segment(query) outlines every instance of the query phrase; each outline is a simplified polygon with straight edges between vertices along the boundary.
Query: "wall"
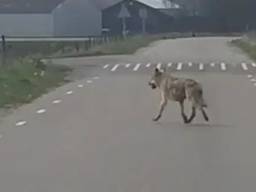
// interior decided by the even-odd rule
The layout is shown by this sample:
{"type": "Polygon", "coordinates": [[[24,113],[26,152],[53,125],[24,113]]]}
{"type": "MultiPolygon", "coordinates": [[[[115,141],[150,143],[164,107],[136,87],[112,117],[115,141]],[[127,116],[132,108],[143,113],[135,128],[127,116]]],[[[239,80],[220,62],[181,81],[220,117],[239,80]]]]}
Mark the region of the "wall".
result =
{"type": "Polygon", "coordinates": [[[54,24],[54,35],[57,36],[97,36],[101,34],[101,11],[96,8],[92,1],[84,0],[67,0],[62,4],[57,7],[53,12],[54,24]]]}
{"type": "Polygon", "coordinates": [[[149,33],[163,33],[171,31],[173,23],[173,17],[167,15],[158,10],[141,3],[134,1],[131,5],[130,1],[126,0],[118,4],[116,4],[108,8],[103,10],[102,21],[103,19],[103,27],[109,29],[111,35],[115,35],[122,34],[122,21],[118,16],[120,12],[122,4],[123,5],[125,5],[129,12],[131,17],[127,18],[126,21],[126,27],[130,34],[137,34],[142,33],[142,20],[139,15],[139,10],[143,8],[147,9],[146,30],[149,33]]]}
{"type": "Polygon", "coordinates": [[[53,20],[52,15],[48,14],[0,14],[0,34],[3,34],[7,36],[52,36],[53,34],[53,20]]]}

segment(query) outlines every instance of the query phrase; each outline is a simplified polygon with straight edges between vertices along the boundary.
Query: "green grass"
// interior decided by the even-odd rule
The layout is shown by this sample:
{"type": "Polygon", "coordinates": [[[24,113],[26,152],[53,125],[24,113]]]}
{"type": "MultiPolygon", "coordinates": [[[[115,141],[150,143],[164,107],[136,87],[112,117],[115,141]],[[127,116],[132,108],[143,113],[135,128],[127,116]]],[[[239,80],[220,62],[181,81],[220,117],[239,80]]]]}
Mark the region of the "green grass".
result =
{"type": "Polygon", "coordinates": [[[88,52],[105,55],[114,54],[132,54],[138,50],[139,48],[148,46],[148,45],[154,41],[158,40],[160,38],[157,36],[137,36],[133,37],[130,37],[124,40],[121,40],[112,42],[94,47],[90,49],[89,50],[88,52]]]}
{"type": "Polygon", "coordinates": [[[29,55],[34,55],[40,53],[41,56],[45,57],[52,56],[52,55],[57,53],[66,54],[70,52],[75,51],[77,46],[78,48],[84,49],[88,48],[89,44],[88,42],[84,42],[80,41],[82,42],[8,42],[7,45],[7,55],[9,59],[14,58],[21,57],[25,57],[29,55]]]}
{"type": "Polygon", "coordinates": [[[249,42],[242,39],[237,39],[239,40],[233,40],[231,43],[236,46],[240,48],[243,51],[252,59],[256,61],[256,44],[253,44],[249,42]]]}
{"type": "Polygon", "coordinates": [[[0,74],[0,90],[1,88],[0,97],[0,108],[5,108],[16,107],[22,104],[28,103],[46,93],[51,89],[55,87],[59,86],[65,83],[65,78],[70,69],[62,66],[45,65],[38,59],[25,58],[23,59],[19,59],[13,64],[9,66],[1,67],[0,74]],[[45,70],[45,75],[43,76],[40,75],[42,69],[45,70]]]}

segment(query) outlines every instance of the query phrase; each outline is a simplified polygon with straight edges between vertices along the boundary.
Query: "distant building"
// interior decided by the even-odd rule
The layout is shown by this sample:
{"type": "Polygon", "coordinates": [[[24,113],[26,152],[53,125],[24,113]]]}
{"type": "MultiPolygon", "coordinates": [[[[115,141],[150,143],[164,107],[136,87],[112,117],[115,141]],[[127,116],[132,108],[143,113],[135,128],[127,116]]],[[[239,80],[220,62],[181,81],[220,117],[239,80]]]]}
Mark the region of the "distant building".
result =
{"type": "Polygon", "coordinates": [[[101,34],[101,10],[95,5],[93,0],[24,0],[20,1],[16,0],[5,0],[0,2],[0,34],[3,34],[7,36],[28,37],[52,37],[57,36],[61,37],[68,36],[96,36],[101,34]]]}
{"type": "Polygon", "coordinates": [[[109,7],[105,8],[102,12],[102,18],[103,28],[109,29],[109,33],[113,35],[122,34],[122,20],[120,17],[120,13],[124,6],[128,12],[130,16],[126,20],[126,27],[127,31],[131,34],[137,34],[143,31],[141,14],[141,10],[146,10],[146,33],[161,33],[168,32],[172,30],[173,16],[160,10],[165,8],[163,4],[162,7],[159,3],[155,4],[156,1],[151,1],[155,3],[154,4],[150,1],[142,0],[123,0],[109,7]]]}

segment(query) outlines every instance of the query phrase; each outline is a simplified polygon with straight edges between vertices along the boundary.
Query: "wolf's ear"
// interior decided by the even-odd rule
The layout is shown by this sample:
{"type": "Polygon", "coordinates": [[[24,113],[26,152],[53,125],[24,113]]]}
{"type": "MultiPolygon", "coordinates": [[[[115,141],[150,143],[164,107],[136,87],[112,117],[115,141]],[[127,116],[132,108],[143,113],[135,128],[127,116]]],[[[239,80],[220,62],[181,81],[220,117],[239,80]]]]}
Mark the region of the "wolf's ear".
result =
{"type": "Polygon", "coordinates": [[[161,69],[164,74],[166,71],[167,71],[165,66],[161,69]]]}
{"type": "Polygon", "coordinates": [[[163,69],[156,67],[155,70],[156,75],[157,74],[161,74],[165,72],[165,69],[163,69]]]}

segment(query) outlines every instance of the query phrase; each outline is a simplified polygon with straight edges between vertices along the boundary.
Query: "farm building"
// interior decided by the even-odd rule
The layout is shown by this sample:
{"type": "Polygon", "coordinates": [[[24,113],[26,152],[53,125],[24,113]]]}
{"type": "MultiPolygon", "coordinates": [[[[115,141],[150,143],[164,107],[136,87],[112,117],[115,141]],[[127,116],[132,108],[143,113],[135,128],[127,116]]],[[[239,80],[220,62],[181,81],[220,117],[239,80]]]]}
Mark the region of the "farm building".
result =
{"type": "Polygon", "coordinates": [[[173,16],[162,11],[165,7],[165,5],[160,4],[153,0],[149,1],[143,0],[123,0],[109,7],[105,8],[102,12],[102,16],[103,28],[107,28],[110,34],[114,35],[121,34],[123,30],[123,22],[122,16],[126,17],[125,19],[125,23],[128,33],[133,34],[141,33],[143,30],[143,17],[145,20],[145,29],[147,33],[162,33],[171,31],[173,20],[173,16]]]}
{"type": "Polygon", "coordinates": [[[93,0],[18,0],[2,0],[0,3],[0,34],[8,36],[23,37],[52,37],[56,36],[60,37],[69,36],[67,37],[84,36],[95,36],[101,34],[101,10],[96,5],[93,0]]]}

